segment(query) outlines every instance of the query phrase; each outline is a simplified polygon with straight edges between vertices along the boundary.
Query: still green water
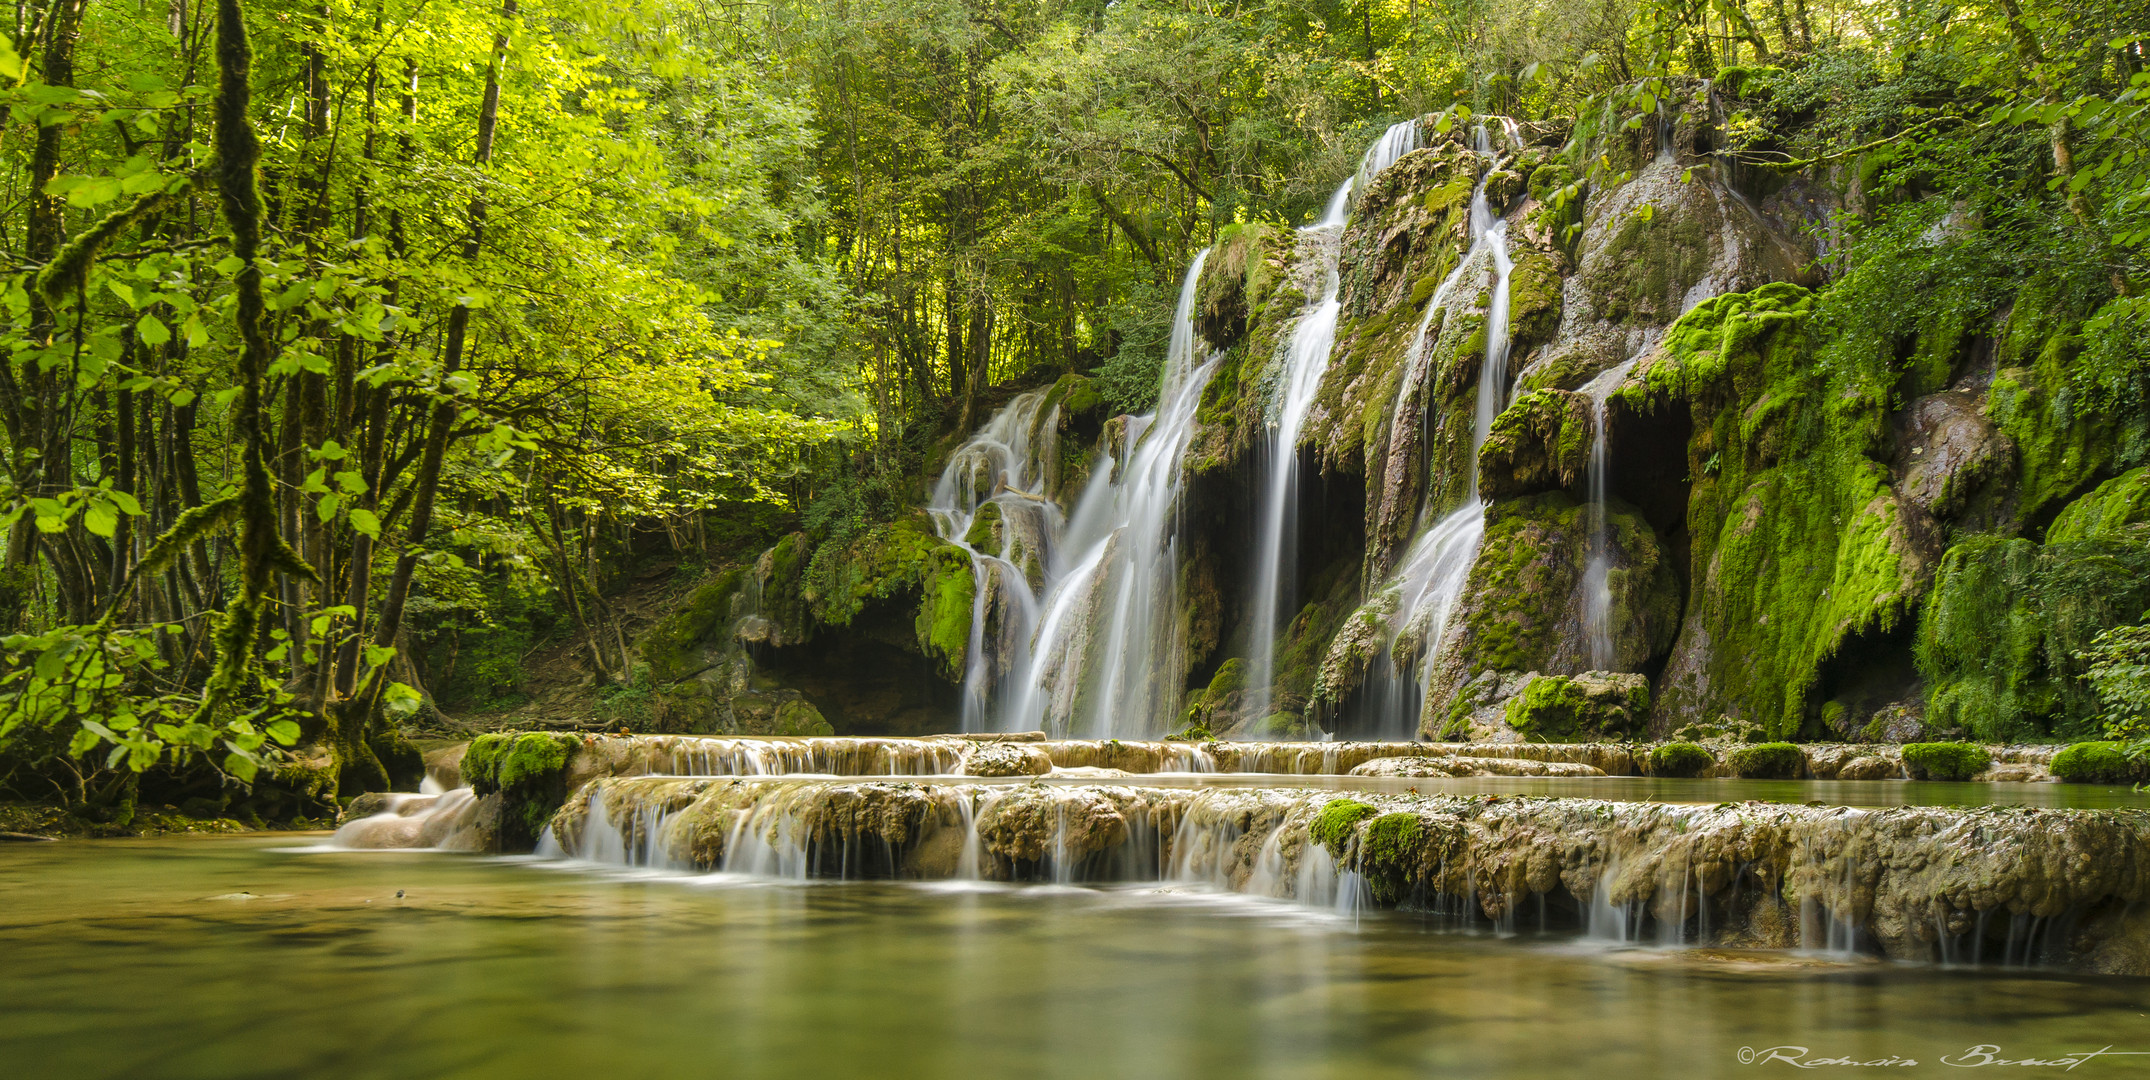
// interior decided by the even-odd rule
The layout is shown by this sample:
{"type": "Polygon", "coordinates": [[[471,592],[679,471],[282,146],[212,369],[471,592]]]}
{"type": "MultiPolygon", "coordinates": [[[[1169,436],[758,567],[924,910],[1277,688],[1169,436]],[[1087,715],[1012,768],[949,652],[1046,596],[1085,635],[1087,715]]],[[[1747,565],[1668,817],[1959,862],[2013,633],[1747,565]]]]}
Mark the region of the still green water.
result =
{"type": "MultiPolygon", "coordinates": [[[[2150,1051],[2150,996],[2143,981],[1697,951],[1598,948],[1573,941],[1443,933],[1413,915],[1334,916],[1279,903],[1147,889],[968,888],[880,883],[804,885],[607,873],[524,860],[422,854],[293,852],[305,839],[248,837],[0,845],[0,1076],[71,1077],[1085,1077],[1693,1077],[1795,1075],[1781,1062],[1740,1065],[1741,1047],[1808,1046],[1811,1057],[1914,1058],[1920,1066],[1880,1072],[1961,1075],[1938,1060],[1981,1044],[2040,1058],[2099,1048],[2150,1051]]],[[[2150,1074],[2148,1056],[2089,1060],[2073,1076],[2150,1074]]],[[[2005,1075],[2062,1071],[2000,1067],[2005,1075]]]]}

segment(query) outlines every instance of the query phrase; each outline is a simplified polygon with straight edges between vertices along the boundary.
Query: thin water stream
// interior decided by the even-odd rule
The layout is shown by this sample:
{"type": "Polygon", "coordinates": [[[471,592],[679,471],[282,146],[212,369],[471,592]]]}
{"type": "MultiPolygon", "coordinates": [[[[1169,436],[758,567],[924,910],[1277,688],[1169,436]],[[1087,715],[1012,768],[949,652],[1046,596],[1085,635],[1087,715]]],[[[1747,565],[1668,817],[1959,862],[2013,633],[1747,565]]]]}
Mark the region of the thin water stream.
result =
{"type": "MultiPolygon", "coordinates": [[[[1438,913],[1331,914],[1199,888],[774,883],[740,876],[594,870],[520,860],[409,854],[292,852],[293,839],[250,837],[0,846],[0,1056],[10,1077],[218,1078],[897,1077],[1569,1078],[1737,1076],[1791,1068],[1766,1056],[1917,1061],[1888,1071],[1951,1076],[1983,1051],[2053,1060],[2071,1052],[2150,1050],[2150,1024],[2135,980],[1714,950],[1614,946],[1536,935],[1526,914],[1513,934],[1454,932],[1438,913]]],[[[2132,1075],[2143,1057],[2089,1058],[2072,1076],[2132,1075]]]]}

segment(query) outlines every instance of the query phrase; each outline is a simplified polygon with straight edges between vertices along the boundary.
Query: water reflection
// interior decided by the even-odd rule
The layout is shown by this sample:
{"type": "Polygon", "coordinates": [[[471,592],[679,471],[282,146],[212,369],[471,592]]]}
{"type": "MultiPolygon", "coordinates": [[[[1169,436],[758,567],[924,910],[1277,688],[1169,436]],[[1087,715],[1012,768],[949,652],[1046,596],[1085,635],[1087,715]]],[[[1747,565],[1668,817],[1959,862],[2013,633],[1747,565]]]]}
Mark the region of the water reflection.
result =
{"type": "Polygon", "coordinates": [[[632,1076],[1465,1077],[1704,1076],[1732,1073],[1738,1047],[1793,1043],[1853,1056],[1933,1058],[1984,1042],[2029,1054],[2150,1041],[2135,982],[1693,950],[1630,949],[1438,932],[1433,916],[1372,912],[1353,920],[1283,904],[1179,889],[756,883],[723,877],[570,871],[531,862],[434,855],[292,855],[261,839],[53,844],[0,850],[0,1056],[13,1076],[152,1075],[182,1077],[632,1076]]]}

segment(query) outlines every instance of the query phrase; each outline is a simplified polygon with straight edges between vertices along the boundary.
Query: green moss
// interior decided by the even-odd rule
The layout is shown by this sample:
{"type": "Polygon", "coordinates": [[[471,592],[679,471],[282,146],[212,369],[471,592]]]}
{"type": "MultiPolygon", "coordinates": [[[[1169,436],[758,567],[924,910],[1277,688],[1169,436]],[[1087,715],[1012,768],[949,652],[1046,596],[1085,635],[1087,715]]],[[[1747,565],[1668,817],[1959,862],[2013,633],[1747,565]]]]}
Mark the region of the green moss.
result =
{"type": "Polygon", "coordinates": [[[1991,753],[1982,745],[1958,742],[1909,743],[1902,748],[1903,759],[1912,779],[1944,781],[1965,781],[1991,766],[1991,753]]]}
{"type": "Polygon", "coordinates": [[[1415,813],[1397,812],[1376,816],[1367,823],[1361,834],[1358,867],[1377,903],[1395,903],[1412,895],[1424,879],[1433,838],[1422,819],[1415,813]]]}
{"type": "Polygon", "coordinates": [[[2053,544],[2104,538],[2120,534],[2130,525],[2150,520],[2150,467],[2138,467],[2101,485],[2091,493],[2071,503],[2061,511],[2048,530],[2045,542],[2053,544]]]}
{"type": "Polygon", "coordinates": [[[1686,627],[1704,653],[1701,673],[1661,687],[1659,710],[1679,722],[1723,715],[1755,724],[1773,736],[1792,735],[1819,722],[1812,690],[1822,665],[1858,635],[1891,632],[1903,622],[1925,584],[1927,564],[1878,454],[1887,436],[1887,378],[1817,363],[1809,327],[1813,298],[1797,285],[1777,284],[1704,302],[1675,323],[1646,367],[1619,394],[1640,412],[1683,407],[1690,416],[1688,519],[1692,590],[1686,627]]]}
{"type": "Polygon", "coordinates": [[[1803,770],[1805,762],[1804,755],[1798,746],[1789,743],[1777,742],[1741,747],[1732,753],[1729,763],[1734,774],[1743,779],[1796,779],[1803,770]]]}
{"type": "MultiPolygon", "coordinates": [[[[1489,503],[1478,555],[1471,568],[1463,601],[1453,618],[1461,633],[1455,656],[1467,678],[1485,671],[1547,671],[1556,661],[1567,624],[1569,605],[1586,567],[1591,534],[1586,507],[1561,490],[1489,503]]],[[[1607,512],[1608,541],[1618,556],[1608,582],[1613,594],[1614,636],[1623,666],[1636,665],[1669,647],[1679,614],[1679,586],[1675,569],[1650,527],[1633,509],[1615,501],[1607,512]]]]}
{"type": "Polygon", "coordinates": [[[704,668],[700,645],[724,629],[732,614],[734,596],[738,593],[744,577],[743,571],[735,568],[719,574],[693,591],[683,606],[657,622],[636,645],[655,682],[667,683],[691,676],[704,668]]]}
{"type": "Polygon", "coordinates": [[[1555,741],[1571,740],[1581,732],[1591,708],[1590,702],[1568,679],[1554,677],[1541,677],[1530,682],[1523,692],[1508,701],[1505,717],[1508,724],[1519,732],[1555,741]]]}
{"type": "Polygon", "coordinates": [[[812,616],[824,625],[847,626],[873,603],[895,601],[914,604],[914,637],[920,653],[936,660],[941,674],[952,682],[961,679],[967,653],[975,583],[969,554],[935,535],[923,513],[873,527],[844,545],[824,545],[815,552],[806,575],[805,596],[812,616]]]}
{"type": "Polygon", "coordinates": [[[775,716],[775,729],[771,734],[795,736],[830,736],[834,734],[833,728],[814,705],[802,699],[787,702],[778,707],[775,716]]]}
{"type": "Polygon", "coordinates": [[[2063,782],[2110,784],[2134,782],[2143,772],[2128,755],[2123,744],[2113,742],[2093,741],[2073,744],[2055,756],[2050,766],[2051,772],[2063,782]]]}
{"type": "Polygon", "coordinates": [[[1528,737],[1556,742],[1620,735],[1639,725],[1648,716],[1649,692],[1646,682],[1627,688],[1614,681],[1593,677],[1579,679],[1557,676],[1542,676],[1532,680],[1506,704],[1504,719],[1509,726],[1528,737]]]}
{"type": "Polygon", "coordinates": [[[973,522],[963,538],[963,542],[974,550],[990,553],[1000,550],[999,529],[1001,521],[1001,510],[999,502],[987,501],[979,506],[973,518],[973,522]]]}
{"type": "Polygon", "coordinates": [[[475,738],[460,763],[464,779],[478,796],[499,795],[503,798],[502,845],[510,850],[533,846],[566,797],[566,770],[582,743],[578,737],[559,733],[530,732],[526,733],[489,733],[475,738]]]}
{"type": "Polygon", "coordinates": [[[1651,775],[1660,777],[1687,778],[1698,776],[1715,764],[1715,758],[1707,748],[1693,743],[1677,742],[1663,745],[1652,750],[1649,760],[1651,775]]]}
{"type": "Polygon", "coordinates": [[[1523,394],[1497,416],[1477,459],[1480,493],[1492,499],[1572,486],[1584,478],[1589,462],[1595,424],[1588,399],[1568,391],[1548,388],[1523,394]]]}
{"type": "Polygon", "coordinates": [[[1360,822],[1380,814],[1375,806],[1347,798],[1340,798],[1327,803],[1316,815],[1309,826],[1309,837],[1322,845],[1337,859],[1344,858],[1360,822]]]}
{"type": "Polygon", "coordinates": [[[1977,535],[1950,548],[1943,558],[1921,618],[1915,654],[1919,670],[1927,682],[1928,725],[1940,729],[1961,728],[1986,741],[2083,736],[2098,733],[2102,710],[2081,655],[2106,629],[2137,621],[2150,599],[2150,526],[2131,525],[2106,538],[2038,545],[2026,540],[1977,535]]]}

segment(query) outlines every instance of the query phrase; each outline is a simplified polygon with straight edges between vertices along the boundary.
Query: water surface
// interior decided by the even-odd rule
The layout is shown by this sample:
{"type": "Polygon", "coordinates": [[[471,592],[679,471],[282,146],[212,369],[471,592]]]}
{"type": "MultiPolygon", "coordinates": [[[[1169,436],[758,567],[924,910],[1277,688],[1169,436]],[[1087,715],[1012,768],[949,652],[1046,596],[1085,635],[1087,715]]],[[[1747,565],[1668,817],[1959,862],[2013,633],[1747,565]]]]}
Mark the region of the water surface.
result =
{"type": "MultiPolygon", "coordinates": [[[[854,883],[797,884],[600,872],[526,860],[422,854],[293,852],[289,836],[0,845],[0,1056],[10,1077],[1351,1077],[1549,1077],[1791,1075],[1784,1065],[1739,1066],[1740,1048],[1807,1045],[1812,1055],[1916,1058],[1926,1073],[1958,1075],[1935,1061],[1982,1043],[2045,1056],[2105,1046],[2150,1051],[2150,1004],[2141,981],[1762,954],[1594,947],[1567,940],[1452,933],[1410,913],[1341,917],[1280,903],[1181,891],[854,883]]],[[[2147,1056],[2087,1062],[2074,1075],[2136,1075],[2147,1056]]]]}

